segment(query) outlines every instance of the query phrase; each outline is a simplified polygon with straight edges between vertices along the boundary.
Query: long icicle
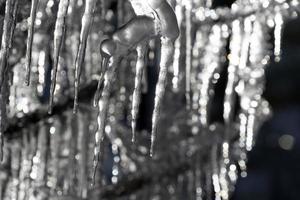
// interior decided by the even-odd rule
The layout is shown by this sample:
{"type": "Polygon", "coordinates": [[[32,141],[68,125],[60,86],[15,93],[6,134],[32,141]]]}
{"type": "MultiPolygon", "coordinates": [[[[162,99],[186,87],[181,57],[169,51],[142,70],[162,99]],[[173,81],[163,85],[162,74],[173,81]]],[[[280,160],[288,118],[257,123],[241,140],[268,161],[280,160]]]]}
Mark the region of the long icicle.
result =
{"type": "Polygon", "coordinates": [[[97,167],[98,166],[101,152],[101,148],[102,142],[104,137],[106,120],[109,102],[109,98],[112,87],[112,83],[114,78],[115,78],[116,73],[116,69],[118,62],[119,59],[117,58],[112,57],[111,65],[109,67],[105,74],[104,82],[104,86],[101,98],[99,101],[98,105],[99,111],[97,118],[97,131],[95,135],[95,147],[94,151],[93,168],[93,183],[95,182],[95,178],[97,167]]]}
{"type": "Polygon", "coordinates": [[[160,116],[160,112],[163,96],[165,92],[165,86],[166,82],[167,70],[170,64],[172,63],[174,48],[173,42],[170,39],[162,37],[161,40],[162,45],[161,49],[161,53],[160,70],[158,80],[156,87],[155,96],[155,102],[153,114],[152,119],[152,127],[151,140],[150,155],[152,158],[153,154],[154,144],[156,139],[158,123],[160,116]]]}
{"type": "Polygon", "coordinates": [[[31,65],[32,47],[34,35],[34,29],[36,16],[38,4],[39,0],[32,0],[31,7],[30,16],[28,20],[28,36],[27,40],[26,57],[25,63],[26,73],[25,80],[25,84],[28,85],[30,84],[31,65]]]}
{"type": "Polygon", "coordinates": [[[14,0],[7,0],[6,3],[5,15],[4,20],[2,38],[1,42],[0,59],[0,100],[1,108],[0,117],[0,161],[4,160],[3,159],[4,133],[4,132],[6,124],[6,104],[8,96],[8,86],[6,82],[7,80],[6,71],[7,73],[7,62],[10,45],[11,43],[12,31],[14,23],[14,19],[11,18],[14,14],[14,5],[16,1],[14,0]]]}
{"type": "Polygon", "coordinates": [[[56,22],[55,26],[54,37],[54,55],[53,57],[54,63],[52,71],[51,80],[50,99],[48,111],[51,115],[53,107],[54,96],[56,85],[56,81],[58,66],[59,58],[63,40],[65,31],[65,25],[66,21],[65,20],[67,13],[69,4],[69,0],[60,0],[59,5],[56,22]]]}
{"type": "Polygon", "coordinates": [[[82,18],[82,24],[80,36],[80,42],[75,61],[75,88],[74,105],[73,112],[75,113],[77,112],[78,102],[78,96],[80,80],[81,75],[82,67],[84,60],[87,42],[87,40],[91,27],[93,19],[93,14],[95,6],[96,0],[86,0],[84,14],[82,18]]]}
{"type": "Polygon", "coordinates": [[[135,82],[135,86],[133,94],[132,105],[132,124],[131,122],[132,128],[132,142],[135,142],[136,131],[137,117],[140,103],[141,97],[142,83],[143,73],[145,66],[145,56],[147,48],[145,44],[142,44],[137,46],[137,58],[136,69],[135,82]]]}

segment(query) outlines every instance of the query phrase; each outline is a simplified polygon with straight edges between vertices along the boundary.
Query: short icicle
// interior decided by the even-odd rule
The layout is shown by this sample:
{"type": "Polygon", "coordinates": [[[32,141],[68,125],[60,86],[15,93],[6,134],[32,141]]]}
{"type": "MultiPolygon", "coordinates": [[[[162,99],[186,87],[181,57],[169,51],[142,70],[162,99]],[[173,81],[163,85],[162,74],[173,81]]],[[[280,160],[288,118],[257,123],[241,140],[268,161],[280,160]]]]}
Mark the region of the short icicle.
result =
{"type": "Polygon", "coordinates": [[[143,72],[145,67],[145,57],[146,51],[147,49],[145,44],[142,44],[137,46],[137,58],[136,69],[135,82],[135,86],[133,94],[132,107],[132,124],[131,122],[132,128],[132,142],[135,142],[136,130],[137,117],[140,103],[141,99],[142,85],[143,72]]]}
{"type": "Polygon", "coordinates": [[[155,102],[153,114],[152,119],[152,126],[151,141],[150,154],[151,158],[153,156],[154,144],[156,139],[158,123],[160,116],[160,111],[164,93],[165,93],[165,86],[166,82],[167,70],[170,64],[172,63],[174,48],[173,42],[169,39],[162,37],[161,40],[162,45],[161,50],[161,55],[160,68],[158,80],[156,87],[155,96],[155,102]]]}
{"type": "Polygon", "coordinates": [[[30,18],[29,16],[28,23],[28,35],[27,42],[26,55],[25,66],[26,70],[25,83],[27,86],[30,84],[31,65],[32,47],[34,36],[34,29],[36,16],[38,4],[39,0],[32,0],[31,5],[30,18]]]}
{"type": "Polygon", "coordinates": [[[67,13],[69,4],[69,0],[62,0],[59,2],[59,6],[57,16],[54,33],[54,52],[53,61],[54,63],[52,71],[51,80],[50,99],[48,111],[51,115],[53,107],[54,96],[56,85],[56,81],[58,66],[59,58],[62,45],[64,36],[65,28],[65,20],[67,13]]]}
{"type": "Polygon", "coordinates": [[[105,127],[107,114],[109,103],[109,98],[112,87],[113,80],[115,77],[117,64],[119,59],[112,56],[112,60],[110,65],[105,74],[104,81],[104,86],[101,98],[99,101],[98,105],[99,111],[97,118],[97,131],[95,135],[95,147],[94,151],[93,168],[93,184],[95,181],[96,172],[99,162],[100,158],[102,141],[103,141],[105,132],[105,127]]]}
{"type": "Polygon", "coordinates": [[[84,14],[82,18],[82,25],[81,29],[79,46],[76,57],[75,62],[75,89],[74,104],[73,113],[77,113],[78,103],[78,98],[80,79],[81,75],[82,67],[84,60],[87,42],[87,40],[91,27],[93,19],[93,14],[96,2],[96,0],[86,0],[84,14]]]}

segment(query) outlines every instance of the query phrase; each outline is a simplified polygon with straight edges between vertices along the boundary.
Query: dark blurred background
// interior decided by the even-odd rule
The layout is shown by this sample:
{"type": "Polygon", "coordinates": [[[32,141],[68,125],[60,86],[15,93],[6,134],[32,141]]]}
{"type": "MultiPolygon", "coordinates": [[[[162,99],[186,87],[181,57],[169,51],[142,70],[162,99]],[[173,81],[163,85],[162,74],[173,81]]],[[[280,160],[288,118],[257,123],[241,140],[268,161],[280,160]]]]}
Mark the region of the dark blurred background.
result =
{"type": "Polygon", "coordinates": [[[239,179],[232,200],[299,200],[300,178],[300,84],[300,19],[295,19],[289,21],[284,28],[282,44],[282,51],[283,53],[281,61],[277,63],[272,63],[267,67],[266,76],[266,85],[265,96],[272,106],[273,111],[273,115],[262,127],[257,138],[255,147],[249,156],[248,171],[248,177],[239,179]]]}

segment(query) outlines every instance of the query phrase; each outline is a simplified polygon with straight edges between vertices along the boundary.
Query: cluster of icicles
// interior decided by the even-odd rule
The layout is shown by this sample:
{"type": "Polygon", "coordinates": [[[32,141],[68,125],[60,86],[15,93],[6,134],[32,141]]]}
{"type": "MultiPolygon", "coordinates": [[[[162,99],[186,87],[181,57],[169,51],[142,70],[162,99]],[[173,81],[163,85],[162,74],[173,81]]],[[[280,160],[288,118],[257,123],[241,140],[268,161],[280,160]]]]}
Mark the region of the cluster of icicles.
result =
{"type": "Polygon", "coordinates": [[[209,0],[141,0],[117,1],[117,7],[115,11],[108,9],[113,1],[79,0],[31,0],[29,20],[20,20],[26,11],[28,3],[18,0],[7,0],[1,3],[5,8],[0,56],[0,142],[3,147],[5,129],[9,126],[8,118],[21,118],[43,106],[50,90],[49,111],[50,115],[54,105],[74,95],[74,113],[79,109],[78,116],[66,111],[65,116],[51,118],[35,126],[24,128],[21,139],[11,139],[1,151],[0,199],[10,199],[85,198],[91,199],[89,183],[104,185],[102,173],[95,173],[99,162],[103,173],[103,163],[105,152],[109,145],[105,143],[107,137],[112,144],[111,150],[114,156],[113,175],[109,182],[116,184],[122,174],[128,176],[132,173],[140,173],[149,178],[148,172],[157,171],[157,176],[153,175],[152,185],[132,194],[133,198],[142,199],[156,198],[171,199],[189,196],[189,199],[229,199],[239,172],[244,176],[246,172],[247,152],[252,149],[257,130],[270,113],[269,106],[262,96],[264,88],[264,70],[270,60],[280,61],[282,28],[285,20],[291,16],[296,17],[299,10],[299,2],[295,0],[256,0],[252,1],[238,0],[228,8],[220,8],[212,9],[213,2],[209,0]],[[143,90],[147,87],[147,67],[155,62],[159,60],[158,81],[156,85],[152,121],[151,146],[149,151],[143,139],[148,137],[147,133],[136,133],[139,107],[143,90]],[[214,89],[222,74],[227,74],[227,79],[223,107],[223,123],[213,123],[211,115],[213,109],[214,89]],[[97,110],[79,104],[79,97],[80,86],[88,85],[96,79],[98,84],[93,103],[97,110]],[[161,172],[158,168],[174,169],[174,160],[188,168],[174,180],[164,176],[163,181],[158,178],[161,172]],[[273,52],[268,43],[271,30],[274,34],[273,52]],[[121,126],[119,122],[129,119],[131,130],[121,126]],[[186,109],[181,106],[181,95],[185,97],[186,109]],[[96,130],[94,139],[85,135],[96,130]],[[125,133],[132,132],[132,144],[125,133]],[[148,154],[154,155],[154,161],[144,155],[148,154]],[[163,99],[167,99],[170,105],[163,105],[163,99]],[[171,85],[166,83],[171,73],[171,85]],[[19,38],[27,37],[27,44],[19,38]],[[158,127],[163,130],[161,134],[157,134],[158,127]],[[160,46],[160,56],[156,55],[157,50],[160,46]],[[165,116],[161,110],[165,107],[166,111],[165,116]],[[129,11],[133,8],[135,17],[129,11]],[[49,34],[49,30],[54,30],[54,34],[49,34]],[[161,41],[161,45],[157,45],[157,39],[161,41]],[[98,121],[94,129],[93,121],[98,121]],[[158,126],[160,120],[165,122],[158,126]],[[74,171],[68,170],[76,166],[74,171]],[[168,185],[167,189],[161,185],[168,185]],[[107,35],[112,35],[108,40],[107,35]]]}

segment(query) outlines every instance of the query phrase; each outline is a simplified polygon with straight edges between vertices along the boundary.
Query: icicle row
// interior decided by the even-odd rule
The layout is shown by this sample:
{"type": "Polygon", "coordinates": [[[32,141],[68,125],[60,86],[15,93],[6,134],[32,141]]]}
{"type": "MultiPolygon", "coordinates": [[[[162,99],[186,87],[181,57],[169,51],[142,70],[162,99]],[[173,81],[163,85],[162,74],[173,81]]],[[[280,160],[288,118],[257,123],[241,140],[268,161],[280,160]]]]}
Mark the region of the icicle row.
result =
{"type": "Polygon", "coordinates": [[[30,15],[29,19],[28,20],[28,36],[27,40],[26,57],[25,63],[26,73],[25,80],[25,84],[28,85],[30,84],[31,64],[32,51],[32,47],[34,36],[34,29],[36,16],[39,0],[32,0],[30,15]]]}
{"type": "Polygon", "coordinates": [[[63,41],[65,30],[65,25],[66,21],[65,20],[67,13],[69,4],[69,0],[62,0],[59,2],[59,6],[57,16],[54,33],[54,44],[53,63],[54,61],[51,77],[50,99],[49,106],[49,113],[51,113],[53,108],[54,95],[56,86],[57,76],[58,65],[60,53],[63,41]]]}
{"type": "Polygon", "coordinates": [[[160,111],[164,93],[165,93],[167,70],[171,63],[173,58],[174,46],[171,40],[162,37],[161,40],[162,47],[161,48],[161,55],[160,68],[158,81],[156,86],[155,97],[155,101],[152,119],[152,128],[151,139],[150,156],[153,156],[154,144],[156,140],[157,129],[158,123],[160,116],[160,111]]]}
{"type": "Polygon", "coordinates": [[[80,36],[80,41],[75,61],[75,88],[74,105],[73,112],[75,113],[77,112],[78,102],[78,96],[79,88],[81,73],[85,55],[87,40],[91,27],[93,20],[93,14],[96,2],[96,0],[86,0],[85,7],[84,15],[83,15],[81,24],[82,24],[80,36]]]}
{"type": "Polygon", "coordinates": [[[139,107],[141,99],[142,87],[142,81],[144,69],[146,64],[145,65],[145,61],[146,51],[147,49],[145,44],[140,44],[142,45],[138,45],[137,50],[137,61],[136,66],[135,85],[132,100],[132,112],[131,110],[132,116],[132,124],[131,122],[132,128],[132,142],[135,142],[136,130],[137,117],[138,115],[139,107]]]}

